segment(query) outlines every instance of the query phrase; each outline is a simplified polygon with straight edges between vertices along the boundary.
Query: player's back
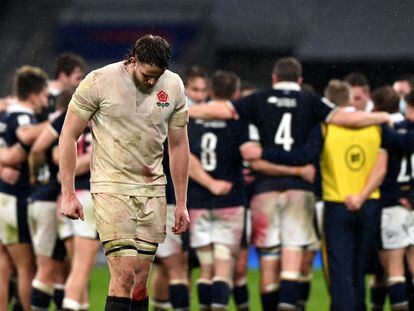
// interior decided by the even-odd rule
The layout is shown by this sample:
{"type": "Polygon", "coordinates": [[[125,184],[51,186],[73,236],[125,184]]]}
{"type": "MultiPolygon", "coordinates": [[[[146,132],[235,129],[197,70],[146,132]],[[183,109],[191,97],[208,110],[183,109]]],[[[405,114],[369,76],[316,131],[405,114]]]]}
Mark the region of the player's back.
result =
{"type": "MultiPolygon", "coordinates": [[[[17,143],[21,145],[26,152],[29,152],[31,146],[26,146],[18,140],[17,130],[23,127],[32,125],[36,123],[33,111],[18,104],[16,104],[9,107],[4,115],[2,115],[0,123],[5,127],[4,138],[7,147],[11,147],[17,143]]],[[[17,196],[21,195],[24,196],[28,196],[30,191],[29,172],[28,164],[26,159],[17,169],[20,171],[20,177],[16,184],[12,185],[0,180],[0,192],[11,194],[17,196]]]]}
{"type": "MultiPolygon", "coordinates": [[[[260,142],[264,149],[271,148],[279,148],[286,151],[290,151],[305,144],[308,134],[315,125],[326,120],[333,108],[333,104],[307,92],[303,92],[298,84],[290,82],[277,83],[273,88],[266,91],[256,93],[246,98],[235,104],[237,111],[242,118],[246,118],[259,128],[260,142]]],[[[277,190],[297,189],[312,190],[312,186],[300,178],[294,177],[272,177],[263,175],[259,175],[256,184],[256,192],[263,192],[277,190]]]]}
{"type": "Polygon", "coordinates": [[[197,119],[191,119],[188,127],[190,147],[190,151],[199,159],[204,170],[214,178],[228,181],[233,183],[233,187],[231,191],[228,195],[214,197],[208,190],[192,180],[189,183],[189,207],[203,208],[236,206],[245,204],[245,195],[242,174],[242,159],[240,153],[239,148],[243,143],[248,141],[248,125],[241,121],[205,121],[197,119]]]}

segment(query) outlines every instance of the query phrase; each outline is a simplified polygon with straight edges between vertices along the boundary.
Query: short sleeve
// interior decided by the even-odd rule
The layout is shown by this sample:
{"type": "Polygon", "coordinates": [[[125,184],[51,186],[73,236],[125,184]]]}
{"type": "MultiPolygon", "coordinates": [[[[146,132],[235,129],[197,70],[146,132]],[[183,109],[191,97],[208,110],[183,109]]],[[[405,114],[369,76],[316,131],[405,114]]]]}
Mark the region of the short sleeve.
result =
{"type": "Polygon", "coordinates": [[[334,104],[327,99],[326,98],[322,98],[314,97],[313,104],[313,118],[315,123],[328,122],[332,115],[332,113],[335,108],[335,104],[334,104]]]}
{"type": "Polygon", "coordinates": [[[66,114],[66,112],[64,112],[61,114],[52,121],[50,125],[49,130],[57,137],[59,136],[63,127],[64,122],[66,114]]]}
{"type": "Polygon", "coordinates": [[[244,120],[241,120],[237,122],[240,122],[240,128],[239,139],[239,146],[243,145],[243,144],[248,142],[251,141],[249,134],[249,124],[248,122],[244,120]]]}
{"type": "Polygon", "coordinates": [[[85,120],[90,120],[99,107],[99,92],[98,87],[97,78],[93,72],[92,72],[86,76],[84,80],[80,83],[70,101],[68,109],[70,110],[80,117],[85,120]]]}
{"type": "Polygon", "coordinates": [[[180,88],[178,99],[177,101],[173,112],[169,119],[168,126],[171,129],[179,129],[184,127],[187,125],[189,118],[188,108],[187,97],[185,91],[185,89],[183,83],[180,78],[179,84],[179,88],[180,88]]]}
{"type": "Polygon", "coordinates": [[[240,118],[247,120],[255,125],[257,125],[257,116],[256,109],[257,101],[255,100],[257,95],[253,94],[248,96],[234,102],[233,104],[240,118]]]}

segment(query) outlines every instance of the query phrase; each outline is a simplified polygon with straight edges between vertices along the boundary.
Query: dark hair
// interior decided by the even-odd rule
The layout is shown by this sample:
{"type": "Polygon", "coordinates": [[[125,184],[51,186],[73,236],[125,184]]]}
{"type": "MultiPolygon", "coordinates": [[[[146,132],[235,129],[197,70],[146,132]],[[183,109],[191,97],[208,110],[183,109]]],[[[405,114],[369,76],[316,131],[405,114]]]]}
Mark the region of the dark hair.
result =
{"type": "Polygon", "coordinates": [[[375,109],[377,111],[382,111],[390,113],[394,113],[399,111],[399,103],[400,99],[398,95],[394,89],[390,86],[382,86],[373,92],[371,97],[374,103],[375,109]]]}
{"type": "Polygon", "coordinates": [[[66,89],[64,90],[57,96],[56,101],[56,107],[55,105],[56,110],[61,110],[59,109],[67,108],[71,99],[73,94],[74,94],[75,89],[71,88],[70,89],[66,89]]]}
{"type": "Polygon", "coordinates": [[[329,81],[328,85],[325,89],[324,92],[324,96],[330,101],[339,106],[345,106],[349,105],[350,101],[350,95],[351,89],[349,83],[340,80],[334,79],[329,81]]]}
{"type": "Polygon", "coordinates": [[[350,84],[352,88],[353,87],[366,87],[369,91],[369,84],[368,80],[365,75],[359,72],[352,72],[345,76],[344,81],[350,84]]]}
{"type": "Polygon", "coordinates": [[[411,91],[411,92],[407,94],[404,98],[405,101],[407,105],[408,105],[414,108],[414,91],[411,91]]]}
{"type": "Polygon", "coordinates": [[[73,72],[76,67],[78,67],[83,71],[85,71],[85,62],[81,56],[71,53],[66,52],[59,55],[56,60],[54,78],[57,79],[62,72],[69,76],[73,72]]]}
{"type": "Polygon", "coordinates": [[[232,72],[220,71],[216,71],[213,76],[211,82],[212,86],[212,90],[215,97],[222,99],[231,99],[234,95],[236,91],[240,89],[240,78],[236,74],[232,72]]]}
{"type": "Polygon", "coordinates": [[[273,69],[273,75],[274,73],[277,77],[279,81],[286,81],[297,82],[300,77],[301,79],[302,75],[302,66],[301,64],[296,58],[292,57],[287,57],[277,60],[276,62],[273,69]]]}
{"type": "Polygon", "coordinates": [[[41,69],[37,67],[27,66],[23,66],[18,68],[14,77],[13,89],[15,94],[19,100],[25,100],[32,94],[36,94],[41,92],[47,85],[47,81],[48,77],[46,73],[41,69]]]}
{"type": "Polygon", "coordinates": [[[208,77],[207,70],[199,66],[195,65],[190,67],[185,71],[184,78],[184,85],[188,86],[187,85],[190,80],[197,78],[201,78],[206,80],[207,81],[208,81],[208,77]]]}
{"type": "Polygon", "coordinates": [[[310,93],[315,95],[317,94],[315,89],[314,86],[308,83],[303,83],[301,87],[304,92],[310,93]]]}
{"type": "Polygon", "coordinates": [[[168,68],[171,55],[170,47],[167,41],[163,38],[159,36],[149,34],[141,37],[136,41],[133,48],[127,56],[126,61],[125,59],[124,64],[130,63],[132,57],[136,58],[139,62],[155,66],[159,68],[164,70],[168,68]]]}

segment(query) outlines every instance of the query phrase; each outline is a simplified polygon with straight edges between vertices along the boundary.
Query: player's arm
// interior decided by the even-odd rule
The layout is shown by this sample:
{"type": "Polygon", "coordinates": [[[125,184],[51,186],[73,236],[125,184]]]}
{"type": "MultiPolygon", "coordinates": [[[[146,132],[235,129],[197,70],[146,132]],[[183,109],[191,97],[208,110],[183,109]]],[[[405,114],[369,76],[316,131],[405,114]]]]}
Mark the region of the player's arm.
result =
{"type": "Polygon", "coordinates": [[[168,129],[168,140],[170,164],[170,171],[173,182],[176,200],[175,217],[175,225],[173,228],[173,232],[177,234],[185,232],[188,228],[189,220],[186,204],[187,204],[187,189],[189,174],[189,148],[187,132],[187,126],[179,128],[177,127],[168,129]]]}
{"type": "Polygon", "coordinates": [[[215,179],[203,169],[201,163],[197,157],[190,152],[190,169],[189,174],[190,178],[205,188],[209,190],[212,194],[217,195],[224,195],[229,193],[232,188],[232,183],[224,180],[219,180],[215,179]]]}
{"type": "Polygon", "coordinates": [[[271,162],[279,164],[287,165],[302,166],[311,163],[317,162],[324,145],[324,140],[321,125],[317,125],[312,130],[305,144],[290,151],[286,151],[280,148],[268,148],[263,151],[259,144],[255,143],[250,143],[243,146],[242,152],[243,158],[247,161],[262,159],[271,162]]]}
{"type": "Polygon", "coordinates": [[[233,119],[237,118],[237,113],[231,103],[227,101],[220,101],[216,100],[211,102],[207,104],[201,104],[193,105],[189,107],[189,113],[191,118],[195,118],[209,120],[218,120],[233,119]]]}
{"type": "Polygon", "coordinates": [[[62,203],[61,212],[69,218],[74,219],[81,218],[83,221],[83,211],[81,206],[77,205],[78,202],[75,195],[74,179],[76,166],[76,151],[77,141],[79,137],[83,132],[87,125],[88,121],[80,117],[69,109],[67,113],[60,137],[59,142],[59,163],[61,186],[63,199],[67,204],[62,203]],[[76,207],[71,203],[75,201],[76,207]]]}
{"type": "Polygon", "coordinates": [[[355,128],[359,128],[368,126],[373,125],[377,125],[390,122],[390,115],[385,112],[372,112],[370,113],[362,111],[350,111],[344,108],[336,108],[331,114],[326,121],[329,123],[341,126],[355,128]]]}
{"type": "Polygon", "coordinates": [[[369,175],[363,188],[358,195],[351,195],[346,198],[345,203],[348,209],[355,211],[360,209],[363,204],[377,188],[379,188],[383,181],[387,171],[388,153],[384,150],[380,150],[377,156],[376,162],[369,175]]]}
{"type": "Polygon", "coordinates": [[[32,182],[37,178],[40,167],[45,163],[46,158],[45,153],[50,147],[58,138],[58,133],[50,126],[46,126],[35,141],[30,151],[28,159],[30,174],[32,182]]]}
{"type": "Polygon", "coordinates": [[[27,160],[27,154],[26,150],[20,143],[16,143],[16,144],[10,147],[4,147],[0,148],[0,163],[4,166],[15,167],[27,160]]]}
{"type": "Polygon", "coordinates": [[[250,162],[250,166],[253,171],[266,175],[273,176],[294,176],[299,177],[309,182],[313,182],[316,174],[316,170],[314,166],[309,164],[304,166],[288,166],[275,164],[264,160],[255,160],[250,162]]]}
{"type": "Polygon", "coordinates": [[[47,121],[37,124],[28,126],[24,126],[17,129],[16,134],[17,137],[22,144],[30,146],[34,143],[37,138],[48,124],[51,124],[47,121]]]}

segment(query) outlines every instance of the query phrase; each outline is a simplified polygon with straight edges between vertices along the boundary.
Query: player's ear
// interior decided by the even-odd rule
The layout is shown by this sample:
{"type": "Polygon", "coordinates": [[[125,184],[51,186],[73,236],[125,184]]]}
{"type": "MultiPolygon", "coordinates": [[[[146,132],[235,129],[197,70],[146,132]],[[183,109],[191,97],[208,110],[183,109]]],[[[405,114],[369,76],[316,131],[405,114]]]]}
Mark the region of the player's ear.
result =
{"type": "Polygon", "coordinates": [[[301,78],[298,78],[297,83],[300,85],[302,85],[303,81],[303,77],[299,77],[301,78]]]}
{"type": "Polygon", "coordinates": [[[137,62],[137,59],[134,57],[130,57],[129,60],[129,64],[131,64],[135,66],[136,66],[137,62]]]}
{"type": "Polygon", "coordinates": [[[278,81],[278,79],[275,73],[272,73],[272,84],[276,84],[278,81]]]}

